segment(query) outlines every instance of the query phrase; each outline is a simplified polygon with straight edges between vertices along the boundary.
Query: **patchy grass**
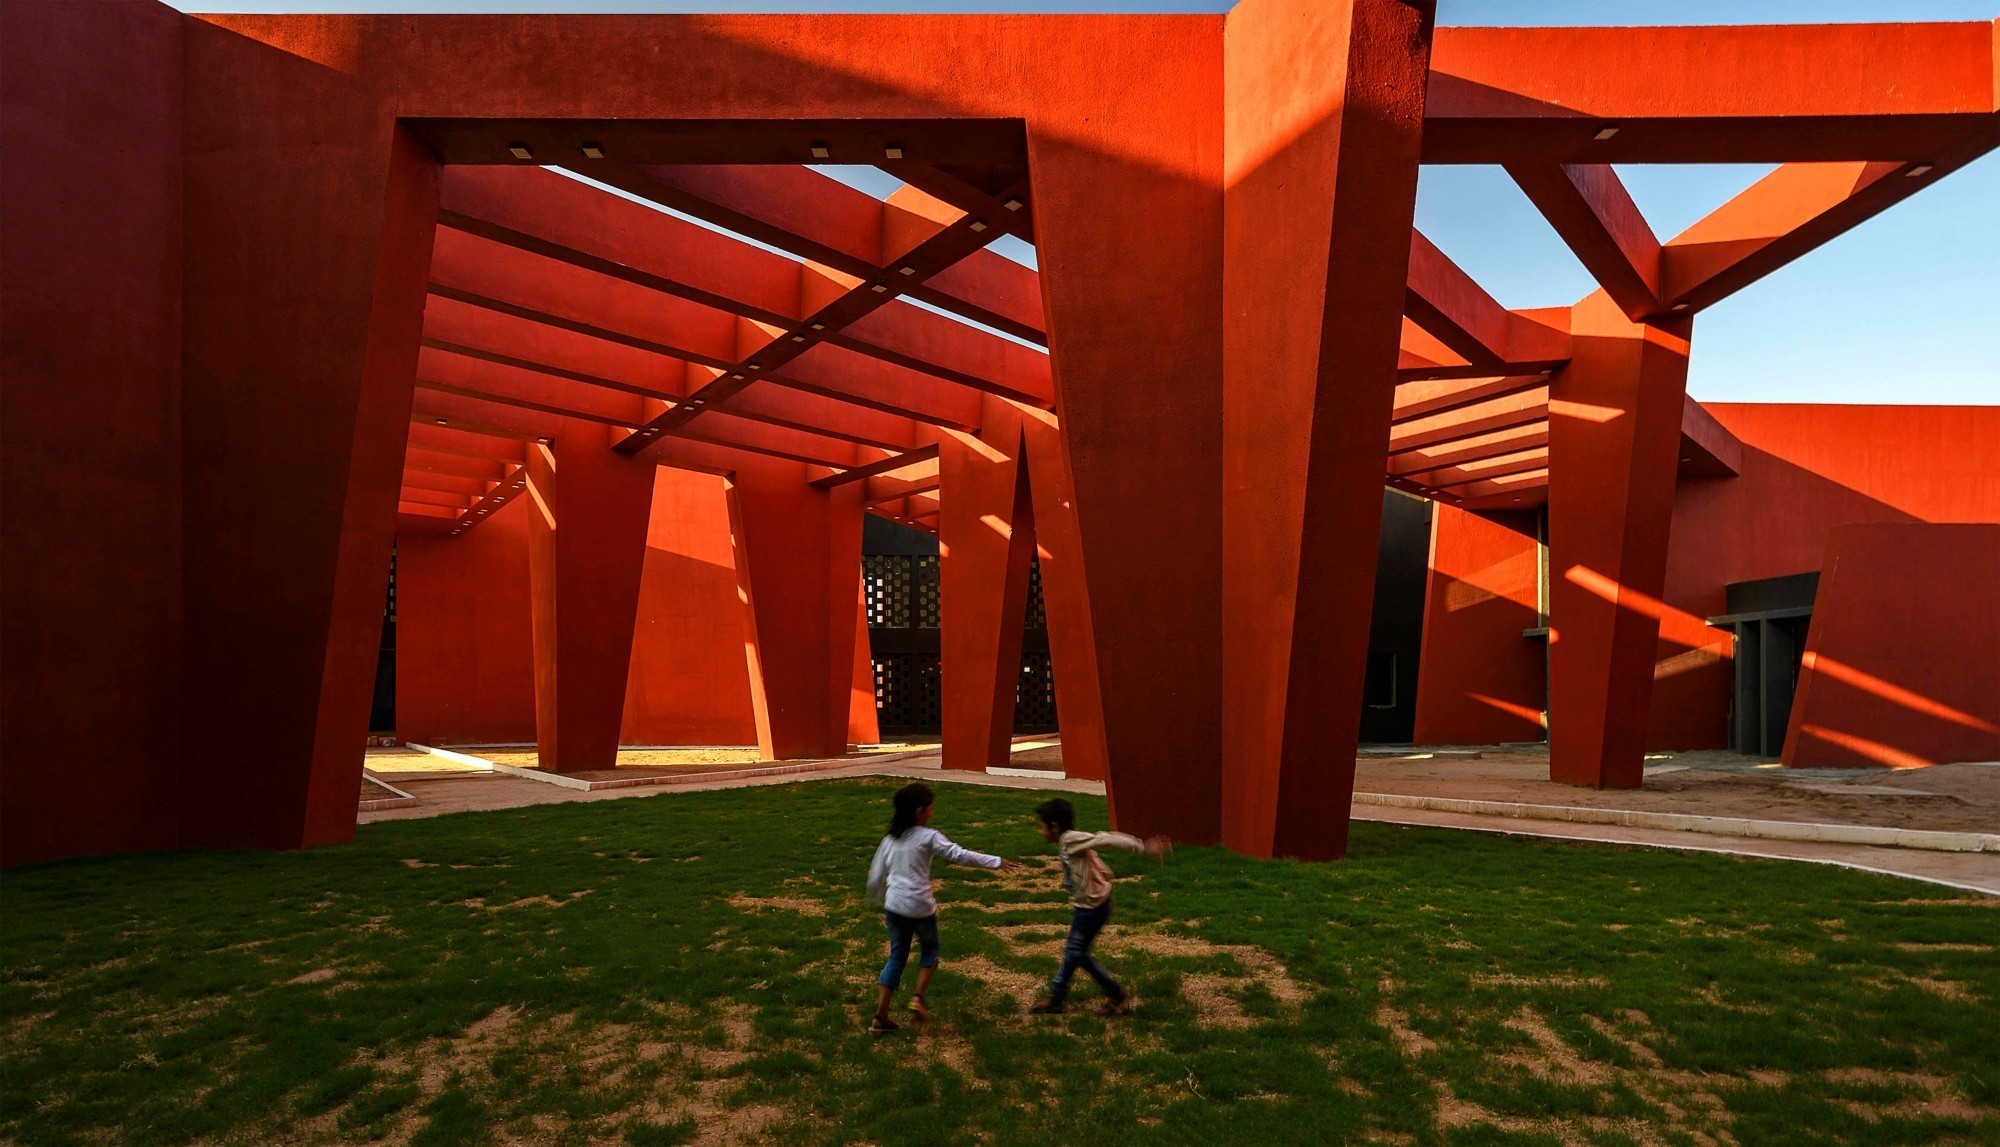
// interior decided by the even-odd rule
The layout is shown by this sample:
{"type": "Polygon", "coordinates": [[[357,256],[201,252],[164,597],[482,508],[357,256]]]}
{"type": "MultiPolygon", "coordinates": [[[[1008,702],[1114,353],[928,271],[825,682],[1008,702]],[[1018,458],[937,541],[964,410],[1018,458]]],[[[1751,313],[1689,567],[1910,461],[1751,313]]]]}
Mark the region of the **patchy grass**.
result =
{"type": "MultiPolygon", "coordinates": [[[[943,869],[945,965],[932,991],[933,1023],[880,1041],[862,1034],[884,939],[859,890],[886,811],[887,782],[843,781],[471,814],[364,826],[354,844],[297,854],[178,854],[63,863],[0,876],[0,1141],[39,1145],[217,1143],[559,1144],[1052,1142],[1847,1143],[1999,1143],[2000,902],[1832,868],[1357,824],[1351,861],[1327,866],[1251,862],[1218,850],[1183,848],[1165,869],[1119,854],[1118,910],[1100,952],[1143,1001],[1134,1017],[1035,1019],[1023,1011],[1053,967],[1067,913],[1045,859],[1015,874],[943,869]]],[[[963,844],[1046,859],[1027,814],[1039,793],[945,786],[936,823],[963,844]]],[[[1084,799],[1084,824],[1103,823],[1102,802],[1084,799]]]]}

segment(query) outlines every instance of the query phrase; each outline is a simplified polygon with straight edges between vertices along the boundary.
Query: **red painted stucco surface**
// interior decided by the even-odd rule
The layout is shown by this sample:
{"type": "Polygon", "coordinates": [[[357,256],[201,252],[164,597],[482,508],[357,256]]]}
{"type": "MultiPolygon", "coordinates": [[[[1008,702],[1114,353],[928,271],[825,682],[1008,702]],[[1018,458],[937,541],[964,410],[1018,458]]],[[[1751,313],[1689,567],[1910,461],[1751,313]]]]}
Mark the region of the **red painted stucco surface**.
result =
{"type": "Polygon", "coordinates": [[[1910,522],[1843,525],[1832,531],[1783,756],[1790,767],[1867,766],[1919,767],[1939,763],[2000,760],[2000,525],[1933,525],[1910,522]]]}

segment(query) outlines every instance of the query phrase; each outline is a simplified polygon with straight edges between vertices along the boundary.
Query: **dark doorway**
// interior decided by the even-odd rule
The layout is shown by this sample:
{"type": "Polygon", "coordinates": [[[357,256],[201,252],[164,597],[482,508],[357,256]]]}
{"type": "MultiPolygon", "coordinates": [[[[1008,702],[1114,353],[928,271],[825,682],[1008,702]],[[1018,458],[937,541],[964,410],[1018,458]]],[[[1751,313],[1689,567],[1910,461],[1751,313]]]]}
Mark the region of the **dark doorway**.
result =
{"type": "Polygon", "coordinates": [[[1772,758],[1782,754],[1819,578],[1817,571],[1729,584],[1725,589],[1725,615],[1708,619],[1708,624],[1729,627],[1735,632],[1734,679],[1728,746],[1733,751],[1772,758]]]}
{"type": "Polygon", "coordinates": [[[369,728],[373,734],[393,733],[396,726],[396,663],[395,659],[396,637],[396,568],[395,550],[392,545],[392,551],[384,611],[382,636],[374,685],[369,728]]]}
{"type": "Polygon", "coordinates": [[[1384,492],[1380,541],[1359,739],[1364,743],[1408,743],[1414,735],[1415,701],[1428,571],[1432,508],[1430,501],[1391,489],[1384,492]]]}

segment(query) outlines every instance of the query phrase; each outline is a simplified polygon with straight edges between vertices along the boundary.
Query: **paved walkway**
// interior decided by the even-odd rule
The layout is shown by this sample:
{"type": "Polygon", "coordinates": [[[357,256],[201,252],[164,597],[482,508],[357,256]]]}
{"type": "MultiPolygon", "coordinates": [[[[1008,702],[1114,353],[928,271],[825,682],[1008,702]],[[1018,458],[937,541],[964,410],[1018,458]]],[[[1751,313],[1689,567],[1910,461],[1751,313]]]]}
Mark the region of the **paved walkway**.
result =
{"type": "MultiPolygon", "coordinates": [[[[1500,833],[1510,835],[1676,849],[1831,864],[2000,896],[2000,852],[1952,852],[1806,841],[1770,840],[1717,834],[1364,805],[1355,806],[1355,819],[1386,823],[1500,833]]],[[[997,787],[1103,794],[1104,784],[1033,770],[1017,770],[1024,776],[943,770],[937,754],[883,763],[864,761],[826,771],[584,792],[496,773],[398,774],[395,784],[423,802],[417,807],[362,813],[360,823],[419,818],[455,812],[583,801],[652,797],[677,793],[872,776],[888,776],[997,787]]]]}

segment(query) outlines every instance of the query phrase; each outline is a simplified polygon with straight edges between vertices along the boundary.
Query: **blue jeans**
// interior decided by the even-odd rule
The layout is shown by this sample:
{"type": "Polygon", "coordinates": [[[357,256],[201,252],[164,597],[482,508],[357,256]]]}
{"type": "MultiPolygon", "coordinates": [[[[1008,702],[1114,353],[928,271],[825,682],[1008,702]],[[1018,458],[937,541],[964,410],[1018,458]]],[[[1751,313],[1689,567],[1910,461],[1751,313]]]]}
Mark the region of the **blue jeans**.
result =
{"type": "Polygon", "coordinates": [[[891,911],[883,914],[889,935],[889,956],[878,979],[879,984],[893,989],[899,987],[909,956],[912,937],[916,937],[921,949],[920,968],[935,968],[938,962],[939,946],[937,918],[935,914],[920,918],[904,916],[891,911]]]}
{"type": "Polygon", "coordinates": [[[1061,1003],[1065,999],[1075,972],[1081,970],[1099,985],[1113,1002],[1125,999],[1126,991],[1090,953],[1090,949],[1111,915],[1111,903],[1108,899],[1104,904],[1092,909],[1074,908],[1072,922],[1064,947],[1063,959],[1058,972],[1051,984],[1050,1002],[1061,1003]]]}

